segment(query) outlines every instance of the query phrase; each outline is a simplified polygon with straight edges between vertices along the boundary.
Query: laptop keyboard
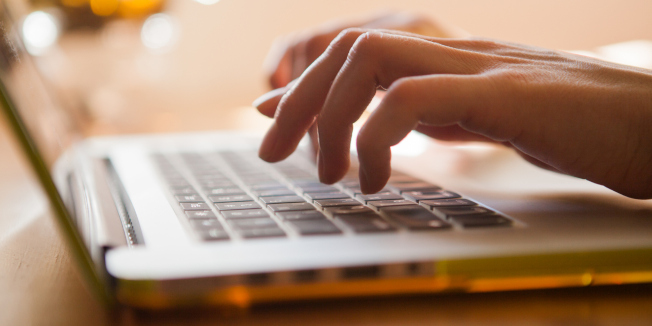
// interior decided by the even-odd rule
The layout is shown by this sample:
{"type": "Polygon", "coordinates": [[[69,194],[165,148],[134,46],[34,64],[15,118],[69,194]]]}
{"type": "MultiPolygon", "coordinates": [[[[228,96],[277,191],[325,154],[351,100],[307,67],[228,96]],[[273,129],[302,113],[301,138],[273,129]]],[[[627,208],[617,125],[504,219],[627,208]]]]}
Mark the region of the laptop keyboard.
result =
{"type": "Polygon", "coordinates": [[[333,185],[326,185],[319,182],[312,167],[307,165],[297,154],[282,162],[273,164],[265,163],[252,152],[220,152],[207,153],[154,154],[152,157],[168,186],[171,200],[181,218],[186,221],[195,235],[205,241],[225,241],[236,238],[249,239],[296,236],[309,237],[322,235],[339,236],[346,234],[381,234],[406,231],[432,231],[445,232],[456,228],[509,227],[514,221],[453,192],[394,170],[386,187],[378,193],[366,195],[361,193],[355,166],[340,182],[333,185]]]}

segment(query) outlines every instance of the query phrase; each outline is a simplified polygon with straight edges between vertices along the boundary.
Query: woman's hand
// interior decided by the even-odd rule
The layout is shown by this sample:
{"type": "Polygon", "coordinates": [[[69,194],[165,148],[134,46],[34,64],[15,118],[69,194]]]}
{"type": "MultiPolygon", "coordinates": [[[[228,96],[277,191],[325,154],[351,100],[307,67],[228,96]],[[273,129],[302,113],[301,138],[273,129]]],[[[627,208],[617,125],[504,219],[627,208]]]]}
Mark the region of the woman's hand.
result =
{"type": "Polygon", "coordinates": [[[395,31],[348,29],[339,34],[317,60],[287,89],[264,96],[257,106],[261,112],[276,112],[276,118],[260,149],[260,157],[269,162],[281,161],[295,150],[301,138],[314,122],[318,123],[319,153],[318,162],[320,181],[332,184],[343,177],[349,165],[349,149],[353,123],[359,118],[379,87],[387,90],[385,97],[363,126],[357,139],[361,187],[366,194],[382,190],[390,175],[390,146],[398,144],[413,128],[438,139],[455,140],[481,140],[499,142],[513,147],[530,162],[601,184],[630,197],[652,198],[652,71],[609,63],[585,57],[539,48],[484,39],[443,39],[395,31]]]}
{"type": "MultiPolygon", "coordinates": [[[[297,33],[280,38],[274,43],[267,57],[265,66],[270,86],[275,90],[258,99],[254,105],[265,115],[273,117],[277,108],[258,104],[270,98],[286,92],[290,83],[301,75],[309,65],[323,53],[337,35],[346,29],[355,27],[373,29],[381,29],[408,32],[426,36],[447,38],[458,37],[469,37],[468,33],[458,28],[446,25],[423,16],[405,12],[391,12],[376,14],[354,21],[335,21],[310,30],[297,33]]],[[[318,150],[317,128],[315,124],[308,130],[311,140],[315,155],[318,150]]]]}

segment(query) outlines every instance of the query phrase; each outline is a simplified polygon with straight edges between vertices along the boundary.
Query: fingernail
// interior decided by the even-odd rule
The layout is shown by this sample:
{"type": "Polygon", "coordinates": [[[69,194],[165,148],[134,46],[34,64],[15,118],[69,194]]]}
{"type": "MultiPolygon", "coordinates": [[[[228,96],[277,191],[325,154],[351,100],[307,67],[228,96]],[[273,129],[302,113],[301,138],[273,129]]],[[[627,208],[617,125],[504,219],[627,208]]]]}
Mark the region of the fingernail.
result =
{"type": "Polygon", "coordinates": [[[284,88],[278,88],[264,94],[255,100],[253,101],[252,106],[257,107],[258,107],[265,102],[271,99],[280,95],[282,95],[287,92],[287,87],[282,87],[284,88]]]}
{"type": "Polygon", "coordinates": [[[265,136],[259,149],[259,157],[265,161],[270,162],[274,159],[275,154],[277,148],[278,140],[278,128],[276,124],[277,123],[273,123],[265,136]]]}
{"type": "Polygon", "coordinates": [[[360,165],[359,168],[359,175],[360,187],[361,191],[364,195],[369,193],[368,188],[369,187],[368,183],[368,179],[366,171],[363,166],[364,165],[360,165]]]}

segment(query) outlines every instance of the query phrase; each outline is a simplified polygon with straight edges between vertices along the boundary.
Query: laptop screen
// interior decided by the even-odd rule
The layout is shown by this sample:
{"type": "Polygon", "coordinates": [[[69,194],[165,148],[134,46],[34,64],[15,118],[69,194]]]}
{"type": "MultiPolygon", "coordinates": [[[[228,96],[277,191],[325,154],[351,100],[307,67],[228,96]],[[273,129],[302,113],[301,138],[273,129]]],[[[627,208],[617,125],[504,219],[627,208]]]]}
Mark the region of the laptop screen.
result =
{"type": "Polygon", "coordinates": [[[39,71],[37,58],[33,58],[26,50],[21,39],[23,32],[23,26],[18,20],[14,20],[17,16],[16,10],[4,1],[0,7],[0,80],[5,91],[7,99],[14,112],[22,122],[29,136],[47,165],[50,168],[65,149],[69,147],[79,136],[77,123],[72,114],[59,106],[48,82],[39,71]]]}

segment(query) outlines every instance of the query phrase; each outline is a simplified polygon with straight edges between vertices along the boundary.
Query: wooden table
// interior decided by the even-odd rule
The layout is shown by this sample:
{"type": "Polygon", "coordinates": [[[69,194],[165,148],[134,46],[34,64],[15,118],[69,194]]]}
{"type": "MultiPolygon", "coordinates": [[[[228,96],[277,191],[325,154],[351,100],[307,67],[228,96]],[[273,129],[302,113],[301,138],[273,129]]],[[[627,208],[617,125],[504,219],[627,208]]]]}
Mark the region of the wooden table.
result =
{"type": "MultiPolygon", "coordinates": [[[[50,216],[46,199],[4,124],[0,119],[0,325],[93,325],[110,324],[139,325],[303,325],[474,325],[496,324],[561,325],[652,325],[652,285],[640,285],[478,294],[453,294],[290,303],[255,307],[248,313],[228,316],[211,310],[140,313],[129,311],[107,311],[94,299],[85,286],[50,216]]],[[[81,91],[83,100],[101,122],[98,129],[100,133],[158,131],[222,128],[237,126],[262,127],[267,123],[245,106],[265,89],[260,69],[265,51],[275,36],[347,13],[368,12],[370,7],[395,6],[392,1],[246,1],[225,0],[207,9],[191,1],[169,1],[170,12],[178,18],[186,36],[178,50],[155,57],[127,43],[104,49],[95,36],[80,35],[75,39],[64,38],[61,45],[69,59],[60,72],[65,85],[81,91]],[[125,82],[132,68],[143,68],[132,82],[125,82]],[[110,60],[116,64],[98,68],[98,60],[110,60]],[[115,111],[106,112],[107,99],[115,111]]],[[[618,7],[609,1],[550,1],[525,7],[518,1],[503,0],[489,3],[464,1],[416,1],[402,1],[401,8],[414,9],[426,7],[425,14],[435,14],[476,34],[559,48],[589,48],[602,44],[637,38],[652,39],[652,22],[649,17],[652,7],[649,2],[636,0],[620,1],[618,7]],[[564,11],[555,10],[564,3],[564,11]],[[500,15],[502,24],[494,23],[500,15]],[[574,28],[577,34],[565,32],[574,28]],[[551,28],[539,28],[544,23],[551,28]]]]}

